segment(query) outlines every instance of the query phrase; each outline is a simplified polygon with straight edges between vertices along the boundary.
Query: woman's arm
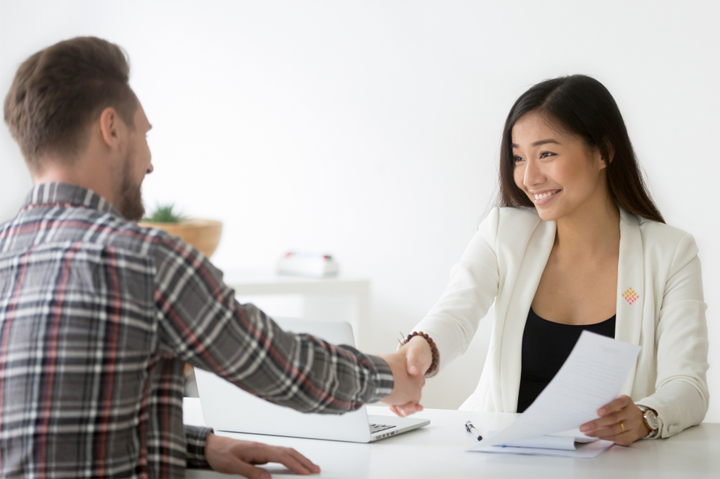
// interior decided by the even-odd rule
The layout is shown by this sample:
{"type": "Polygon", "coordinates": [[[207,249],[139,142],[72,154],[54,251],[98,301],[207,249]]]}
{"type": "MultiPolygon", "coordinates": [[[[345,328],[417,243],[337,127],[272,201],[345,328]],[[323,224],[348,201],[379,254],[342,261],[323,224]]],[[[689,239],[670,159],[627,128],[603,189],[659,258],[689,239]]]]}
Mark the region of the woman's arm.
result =
{"type": "MultiPolygon", "coordinates": [[[[437,346],[439,354],[439,369],[442,369],[467,349],[477,329],[479,320],[485,316],[497,296],[500,278],[498,260],[496,252],[497,234],[501,211],[496,207],[479,226],[478,232],[474,235],[458,263],[451,269],[449,283],[442,295],[423,320],[413,328],[413,331],[421,331],[428,334],[434,341],[437,346]]],[[[413,339],[411,343],[423,345],[422,349],[427,353],[429,349],[425,349],[426,341],[413,339]]],[[[422,356],[420,363],[427,363],[427,356],[422,356]]]]}
{"type": "Polygon", "coordinates": [[[707,306],[704,301],[700,260],[697,255],[698,250],[692,235],[686,234],[678,244],[665,288],[658,320],[656,334],[657,358],[657,377],[655,394],[636,401],[636,403],[653,409],[657,412],[661,422],[659,437],[668,437],[702,421],[707,411],[709,399],[706,377],[708,350],[708,335],[705,313],[707,306]]]}
{"type": "Polygon", "coordinates": [[[598,411],[600,418],[581,426],[581,430],[590,436],[613,441],[621,445],[627,445],[648,435],[650,431],[645,424],[639,404],[657,412],[659,422],[658,438],[669,437],[703,420],[708,407],[709,398],[705,374],[708,368],[708,341],[705,311],[707,307],[703,300],[701,269],[695,242],[691,235],[686,234],[678,243],[663,294],[655,335],[657,362],[656,393],[635,402],[628,396],[621,396],[598,411]]]}

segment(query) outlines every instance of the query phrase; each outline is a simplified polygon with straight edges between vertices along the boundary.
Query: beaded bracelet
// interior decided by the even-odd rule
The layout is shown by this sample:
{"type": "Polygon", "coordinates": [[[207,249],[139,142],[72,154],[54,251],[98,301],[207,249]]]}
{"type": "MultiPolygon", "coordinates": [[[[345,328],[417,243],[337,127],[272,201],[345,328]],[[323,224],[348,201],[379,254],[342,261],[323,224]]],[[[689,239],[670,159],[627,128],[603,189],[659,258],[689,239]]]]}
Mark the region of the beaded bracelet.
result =
{"type": "Polygon", "coordinates": [[[424,376],[427,377],[432,377],[437,373],[439,365],[439,351],[434,341],[428,334],[421,331],[415,331],[407,335],[407,336],[404,340],[400,342],[400,346],[407,344],[412,338],[416,336],[420,336],[424,338],[428,343],[431,349],[432,362],[430,366],[426,372],[424,376]]]}

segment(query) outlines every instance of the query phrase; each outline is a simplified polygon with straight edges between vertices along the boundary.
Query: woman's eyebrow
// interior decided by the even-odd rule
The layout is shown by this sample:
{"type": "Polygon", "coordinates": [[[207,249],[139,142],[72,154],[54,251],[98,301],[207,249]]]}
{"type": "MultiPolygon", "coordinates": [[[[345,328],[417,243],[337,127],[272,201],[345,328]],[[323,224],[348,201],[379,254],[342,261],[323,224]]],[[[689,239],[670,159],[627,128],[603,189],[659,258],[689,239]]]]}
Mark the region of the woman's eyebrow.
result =
{"type": "MultiPolygon", "coordinates": [[[[555,144],[559,145],[561,144],[557,141],[553,139],[546,139],[544,140],[540,140],[533,143],[532,144],[533,147],[540,146],[546,144],[555,144]]],[[[512,148],[519,148],[518,144],[511,144],[512,148]]]]}

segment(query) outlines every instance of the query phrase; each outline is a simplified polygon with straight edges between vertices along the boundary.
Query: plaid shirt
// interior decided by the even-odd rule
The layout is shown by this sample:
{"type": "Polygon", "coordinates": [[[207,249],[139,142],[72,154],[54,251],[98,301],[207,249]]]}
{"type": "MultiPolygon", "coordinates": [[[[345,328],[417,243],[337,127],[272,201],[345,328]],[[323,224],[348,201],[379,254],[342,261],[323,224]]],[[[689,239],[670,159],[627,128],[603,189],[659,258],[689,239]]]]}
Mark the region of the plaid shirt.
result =
{"type": "Polygon", "coordinates": [[[208,370],[269,401],[306,412],[339,413],[356,409],[363,403],[377,401],[391,392],[394,383],[388,365],[380,358],[365,355],[348,346],[335,347],[310,336],[286,333],[254,305],[236,303],[234,292],[222,282],[222,274],[197,250],[159,230],[143,228],[122,218],[110,204],[92,191],[70,184],[56,183],[35,186],[17,217],[0,226],[0,469],[3,477],[184,477],[185,467],[205,467],[204,442],[209,429],[182,425],[183,363],[208,370]]]}

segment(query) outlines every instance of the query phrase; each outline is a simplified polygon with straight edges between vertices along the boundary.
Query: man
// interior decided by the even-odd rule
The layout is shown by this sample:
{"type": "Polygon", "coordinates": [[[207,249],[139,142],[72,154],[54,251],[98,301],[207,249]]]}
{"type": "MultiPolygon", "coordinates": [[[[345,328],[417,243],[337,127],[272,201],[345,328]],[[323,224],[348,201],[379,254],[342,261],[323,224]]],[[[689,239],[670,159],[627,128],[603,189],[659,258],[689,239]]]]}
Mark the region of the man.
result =
{"type": "Polygon", "coordinates": [[[301,475],[319,471],[318,467],[294,450],[222,438],[206,428],[184,427],[182,420],[182,373],[184,362],[213,372],[267,400],[305,412],[342,413],[381,399],[392,405],[418,404],[424,378],[406,373],[404,350],[381,357],[365,355],[348,346],[333,346],[308,336],[286,333],[252,304],[240,305],[218,271],[198,251],[158,230],[140,228],[136,222],[144,213],[140,189],[145,175],[154,171],[145,133],[152,127],[128,83],[129,68],[124,53],[116,45],[89,36],[61,42],[33,55],[20,66],[4,103],[4,118],[26,161],[35,184],[18,216],[0,227],[0,460],[2,476],[106,477],[182,477],[186,467],[206,467],[252,477],[270,477],[252,464],[279,462],[301,475]]]}

